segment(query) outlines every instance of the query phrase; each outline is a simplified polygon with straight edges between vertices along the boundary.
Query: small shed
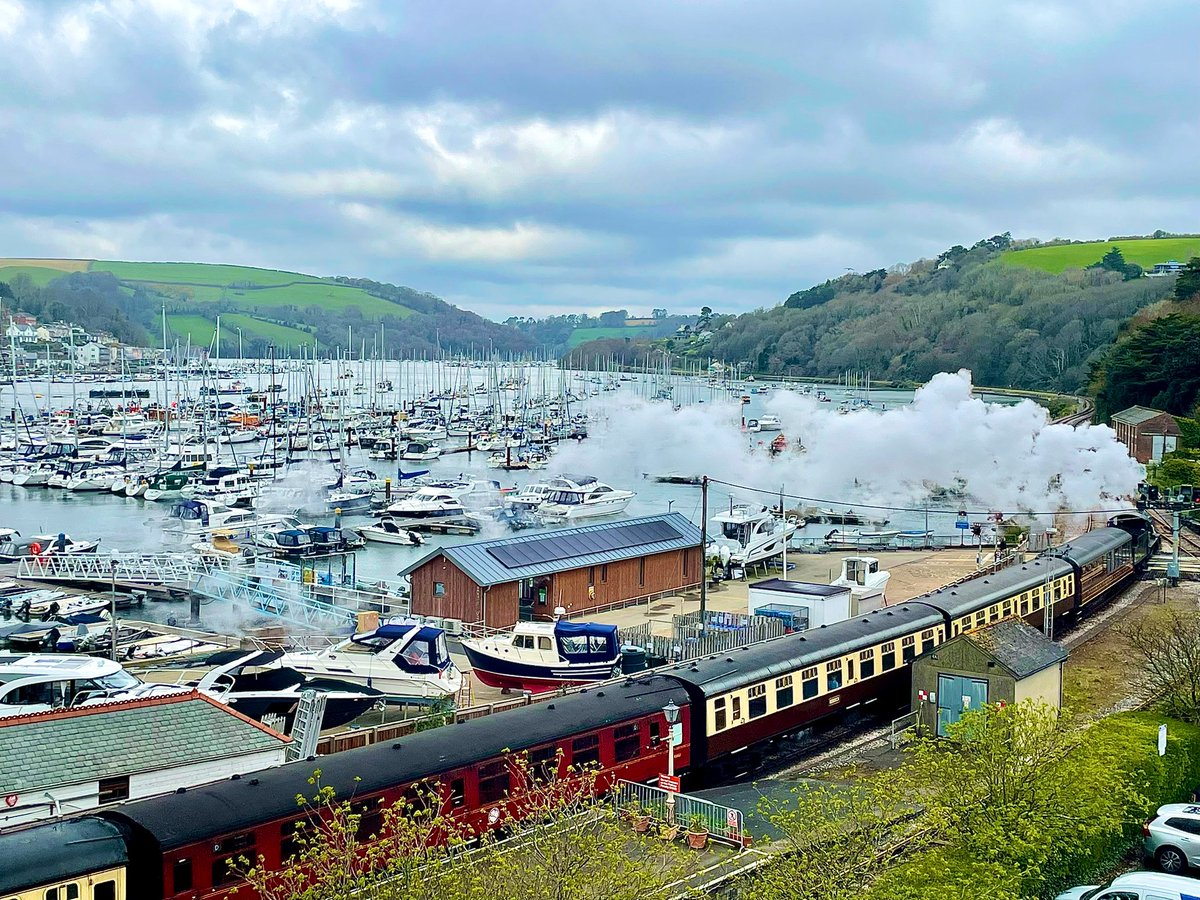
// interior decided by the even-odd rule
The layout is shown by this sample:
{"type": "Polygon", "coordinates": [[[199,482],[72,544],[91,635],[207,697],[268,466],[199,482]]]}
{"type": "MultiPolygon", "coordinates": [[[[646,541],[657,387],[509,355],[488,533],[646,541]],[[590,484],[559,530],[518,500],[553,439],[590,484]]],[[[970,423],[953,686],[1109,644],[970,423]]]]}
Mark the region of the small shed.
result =
{"type": "Polygon", "coordinates": [[[1174,416],[1164,411],[1135,405],[1111,416],[1111,425],[1118,439],[1127,446],[1129,455],[1142,464],[1161,461],[1164,455],[1179,449],[1181,430],[1174,416]]]}
{"type": "Polygon", "coordinates": [[[802,582],[775,578],[751,583],[748,593],[748,610],[751,615],[770,616],[787,619],[789,630],[804,630],[838,622],[857,614],[850,586],[802,582]]]}
{"type": "Polygon", "coordinates": [[[963,713],[988,704],[1013,704],[1028,699],[1039,700],[1057,708],[1062,703],[1062,669],[1068,654],[1066,649],[1050,640],[1039,630],[1017,619],[1009,619],[974,632],[961,634],[916,657],[912,664],[912,709],[917,712],[917,724],[924,732],[945,736],[948,727],[961,719],[963,713]]]}

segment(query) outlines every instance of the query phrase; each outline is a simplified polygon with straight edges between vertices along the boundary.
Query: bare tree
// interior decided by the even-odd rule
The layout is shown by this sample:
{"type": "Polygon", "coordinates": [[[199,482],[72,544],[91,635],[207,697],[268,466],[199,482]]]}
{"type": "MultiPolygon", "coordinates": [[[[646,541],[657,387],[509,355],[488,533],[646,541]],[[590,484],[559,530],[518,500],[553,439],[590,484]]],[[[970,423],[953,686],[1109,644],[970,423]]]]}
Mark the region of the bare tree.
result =
{"type": "Polygon", "coordinates": [[[1200,612],[1193,610],[1165,609],[1142,617],[1118,628],[1145,674],[1146,685],[1153,694],[1162,696],[1165,711],[1171,716],[1190,722],[1200,722],[1200,612]]]}

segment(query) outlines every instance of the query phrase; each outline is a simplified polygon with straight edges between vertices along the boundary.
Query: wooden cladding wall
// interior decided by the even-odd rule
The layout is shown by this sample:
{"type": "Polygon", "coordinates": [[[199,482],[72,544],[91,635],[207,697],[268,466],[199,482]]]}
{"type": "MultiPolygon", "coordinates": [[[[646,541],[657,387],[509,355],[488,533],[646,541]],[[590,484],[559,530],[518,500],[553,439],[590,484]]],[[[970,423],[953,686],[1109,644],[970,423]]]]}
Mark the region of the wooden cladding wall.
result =
{"type": "Polygon", "coordinates": [[[411,573],[412,609],[415,614],[456,618],[469,623],[477,622],[483,619],[482,600],[482,590],[472,579],[444,556],[439,555],[411,573]],[[443,585],[443,592],[438,594],[435,587],[439,583],[443,585]]]}

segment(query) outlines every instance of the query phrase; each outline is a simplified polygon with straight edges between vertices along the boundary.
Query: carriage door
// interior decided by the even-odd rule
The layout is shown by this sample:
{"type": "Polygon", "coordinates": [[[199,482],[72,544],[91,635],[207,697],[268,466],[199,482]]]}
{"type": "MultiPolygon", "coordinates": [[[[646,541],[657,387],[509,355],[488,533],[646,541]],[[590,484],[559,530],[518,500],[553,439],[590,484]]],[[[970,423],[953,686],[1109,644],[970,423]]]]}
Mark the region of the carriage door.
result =
{"type": "Polygon", "coordinates": [[[940,738],[946,736],[949,727],[960,720],[964,712],[978,709],[988,703],[988,684],[986,680],[943,674],[939,674],[937,697],[938,711],[937,734],[940,738]]]}

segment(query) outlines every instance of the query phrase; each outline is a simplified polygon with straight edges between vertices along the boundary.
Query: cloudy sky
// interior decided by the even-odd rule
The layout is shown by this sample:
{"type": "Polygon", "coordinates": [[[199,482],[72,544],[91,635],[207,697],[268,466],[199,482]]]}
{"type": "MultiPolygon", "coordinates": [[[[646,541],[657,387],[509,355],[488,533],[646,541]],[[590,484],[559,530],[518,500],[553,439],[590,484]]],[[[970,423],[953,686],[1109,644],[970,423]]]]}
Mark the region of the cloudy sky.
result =
{"type": "Polygon", "coordinates": [[[494,318],[607,308],[740,311],[778,303],[792,291],[846,270],[890,265],[1009,229],[1017,236],[1098,237],[1155,230],[1198,231],[1200,119],[1192,111],[1200,83],[1195,46],[1200,4],[1181,2],[809,2],[805,0],[535,2],[316,0],[0,0],[0,256],[52,256],[228,262],[375,278],[428,290],[494,318]]]}

